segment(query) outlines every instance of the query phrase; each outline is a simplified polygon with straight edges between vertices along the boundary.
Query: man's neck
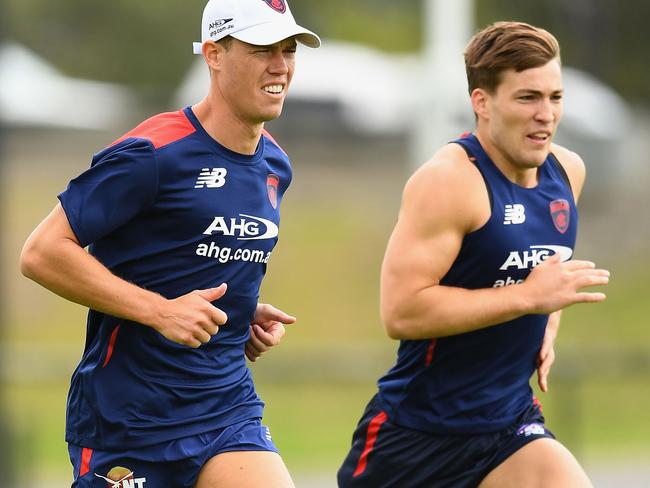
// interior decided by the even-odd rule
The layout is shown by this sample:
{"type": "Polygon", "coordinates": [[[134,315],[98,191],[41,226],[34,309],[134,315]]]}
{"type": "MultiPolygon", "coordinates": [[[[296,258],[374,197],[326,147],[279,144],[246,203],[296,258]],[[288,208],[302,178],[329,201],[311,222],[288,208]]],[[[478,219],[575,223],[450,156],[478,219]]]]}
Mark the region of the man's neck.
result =
{"type": "Polygon", "coordinates": [[[255,153],[259,142],[263,127],[263,123],[253,125],[246,123],[236,116],[231,111],[227,109],[226,104],[212,102],[208,96],[203,100],[192,107],[193,112],[207,133],[221,145],[233,151],[241,154],[250,155],[255,153]]]}
{"type": "Polygon", "coordinates": [[[486,131],[477,128],[475,133],[482,147],[488,156],[506,178],[512,182],[525,188],[532,188],[537,185],[538,177],[538,167],[527,167],[524,165],[520,165],[509,159],[508,155],[503,153],[492,141],[486,131]]]}

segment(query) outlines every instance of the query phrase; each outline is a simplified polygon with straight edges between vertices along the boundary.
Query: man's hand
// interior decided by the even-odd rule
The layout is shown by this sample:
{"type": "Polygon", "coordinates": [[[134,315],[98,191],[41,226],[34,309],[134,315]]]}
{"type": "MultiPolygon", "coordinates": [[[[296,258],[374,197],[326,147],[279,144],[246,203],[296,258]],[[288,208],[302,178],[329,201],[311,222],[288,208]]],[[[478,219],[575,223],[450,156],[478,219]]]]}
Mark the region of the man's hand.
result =
{"type": "Polygon", "coordinates": [[[554,344],[559,327],[560,321],[561,311],[557,311],[549,315],[544,337],[543,341],[537,360],[537,368],[538,384],[542,392],[546,393],[548,390],[548,376],[555,359],[554,344]]]}
{"type": "Polygon", "coordinates": [[[529,297],[528,302],[533,305],[529,313],[549,314],[576,303],[591,303],[604,301],[606,297],[603,292],[585,292],[580,290],[588,287],[606,285],[609,281],[609,271],[596,268],[594,263],[589,261],[575,260],[560,262],[559,254],[554,254],[533,269],[528,277],[521,286],[521,291],[526,290],[529,297]]]}
{"type": "Polygon", "coordinates": [[[174,342],[196,348],[209,341],[218,331],[220,326],[225,324],[227,320],[227,315],[217,307],[213,306],[211,302],[220,299],[226,292],[228,286],[224,283],[217,287],[201,290],[196,290],[172,300],[167,300],[159,312],[162,317],[151,326],[165,337],[174,342]]]}
{"type": "Polygon", "coordinates": [[[264,304],[258,303],[255,314],[250,326],[250,338],[246,345],[245,350],[246,357],[251,361],[254,362],[265,352],[272,347],[279,344],[285,333],[285,326],[295,322],[296,318],[285,313],[269,304],[264,304]]]}

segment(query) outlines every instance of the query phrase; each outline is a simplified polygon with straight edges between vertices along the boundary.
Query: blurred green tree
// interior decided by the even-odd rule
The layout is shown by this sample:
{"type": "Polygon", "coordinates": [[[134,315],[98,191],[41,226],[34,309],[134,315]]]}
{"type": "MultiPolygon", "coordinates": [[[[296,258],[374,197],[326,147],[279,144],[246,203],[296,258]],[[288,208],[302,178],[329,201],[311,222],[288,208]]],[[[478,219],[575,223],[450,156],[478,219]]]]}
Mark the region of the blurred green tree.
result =
{"type": "Polygon", "coordinates": [[[499,20],[521,20],[543,27],[553,32],[561,43],[563,63],[588,71],[613,87],[629,100],[650,104],[650,67],[645,49],[650,42],[650,31],[647,27],[647,21],[650,17],[650,3],[643,0],[574,0],[570,2],[562,0],[545,0],[537,2],[520,2],[516,0],[481,0],[475,2],[477,11],[477,25],[481,26],[499,20]]]}
{"type": "Polygon", "coordinates": [[[200,38],[200,21],[204,0],[143,0],[139,1],[117,0],[109,2],[92,2],[80,0],[8,0],[8,11],[10,16],[9,37],[21,42],[56,65],[67,74],[129,84],[133,85],[154,102],[166,98],[177,85],[192,61],[191,42],[200,38]]]}
{"type": "MultiPolygon", "coordinates": [[[[179,83],[192,61],[190,44],[199,37],[199,21],[205,0],[154,0],[99,2],[79,0],[7,0],[9,37],[23,43],[54,63],[68,74],[132,84],[153,101],[165,101],[179,83]]],[[[542,0],[538,2],[520,2],[516,0],[476,0],[476,26],[482,26],[497,20],[522,20],[546,27],[561,40],[564,63],[589,71],[614,87],[630,100],[650,103],[650,68],[643,50],[650,43],[650,31],[645,24],[650,15],[650,3],[643,0],[614,1],[610,0],[542,0]]],[[[292,10],[301,23],[312,28],[324,37],[364,43],[387,51],[400,52],[417,51],[422,41],[422,13],[424,0],[354,0],[293,0],[292,10]]]]}

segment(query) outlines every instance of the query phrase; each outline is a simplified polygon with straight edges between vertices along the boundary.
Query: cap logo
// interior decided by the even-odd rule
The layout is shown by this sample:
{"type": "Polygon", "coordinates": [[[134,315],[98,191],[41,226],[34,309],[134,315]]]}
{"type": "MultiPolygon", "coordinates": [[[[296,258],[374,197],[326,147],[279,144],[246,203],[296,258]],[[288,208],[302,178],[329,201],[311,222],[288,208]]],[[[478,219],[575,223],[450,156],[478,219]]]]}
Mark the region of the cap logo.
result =
{"type": "Polygon", "coordinates": [[[234,28],[233,18],[227,18],[223,19],[218,19],[210,22],[209,27],[209,37],[213,38],[217,36],[223,32],[234,28]]]}
{"type": "Polygon", "coordinates": [[[233,18],[228,18],[226,19],[219,19],[214,21],[209,24],[209,29],[216,29],[220,27],[233,20],[233,18]]]}
{"type": "Polygon", "coordinates": [[[263,0],[267,5],[276,11],[280,13],[285,13],[286,9],[286,4],[285,0],[263,0]]]}

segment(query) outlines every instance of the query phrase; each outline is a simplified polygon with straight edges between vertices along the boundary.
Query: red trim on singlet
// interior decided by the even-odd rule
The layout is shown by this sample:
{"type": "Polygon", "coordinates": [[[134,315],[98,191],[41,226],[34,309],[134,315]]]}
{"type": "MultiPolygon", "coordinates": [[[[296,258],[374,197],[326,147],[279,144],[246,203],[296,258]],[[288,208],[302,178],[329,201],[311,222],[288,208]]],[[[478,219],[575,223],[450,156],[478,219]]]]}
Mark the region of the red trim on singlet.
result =
{"type": "Polygon", "coordinates": [[[118,333],[119,333],[120,325],[117,325],[112,332],[109,341],[105,360],[102,366],[102,368],[106,367],[110,360],[112,356],[114,348],[118,333]]]}
{"type": "Polygon", "coordinates": [[[429,343],[425,359],[425,367],[429,367],[431,363],[433,358],[433,354],[436,346],[437,340],[438,339],[434,338],[429,343]]]}
{"type": "Polygon", "coordinates": [[[147,119],[129,132],[111,144],[111,146],[130,138],[136,138],[149,140],[156,149],[174,142],[196,132],[196,129],[181,109],[180,111],[163,113],[147,119]]]}
{"type": "Polygon", "coordinates": [[[535,396],[533,396],[533,404],[538,407],[540,412],[542,412],[542,405],[539,399],[535,396]]]}
{"type": "Polygon", "coordinates": [[[382,411],[371,419],[368,428],[366,442],[364,449],[361,454],[356,469],[353,474],[353,477],[357,477],[363,473],[367,465],[367,458],[374,447],[380,427],[388,418],[387,414],[383,411],[382,411]]]}
{"type": "Polygon", "coordinates": [[[82,456],[79,474],[79,477],[82,477],[90,471],[90,463],[93,452],[93,450],[89,448],[83,448],[82,452],[82,456]]]}
{"type": "Polygon", "coordinates": [[[272,142],[286,155],[286,153],[283,149],[272,136],[266,129],[262,129],[262,134],[266,137],[272,142]]]}

